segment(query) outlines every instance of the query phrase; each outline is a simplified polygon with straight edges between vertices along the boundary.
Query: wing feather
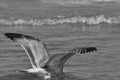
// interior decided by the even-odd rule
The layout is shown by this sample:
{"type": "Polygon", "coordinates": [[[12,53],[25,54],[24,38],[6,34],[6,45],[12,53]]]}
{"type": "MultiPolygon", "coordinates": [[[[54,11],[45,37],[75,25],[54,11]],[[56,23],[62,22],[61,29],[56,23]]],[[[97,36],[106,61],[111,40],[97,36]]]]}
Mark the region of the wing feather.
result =
{"type": "Polygon", "coordinates": [[[35,67],[39,67],[44,66],[44,64],[48,61],[49,57],[49,54],[44,43],[43,44],[40,40],[30,36],[22,34],[16,33],[5,33],[5,37],[6,35],[7,37],[21,45],[23,49],[24,49],[28,56],[31,62],[33,69],[35,67]]]}
{"type": "Polygon", "coordinates": [[[21,45],[23,49],[24,49],[27,54],[29,59],[30,59],[31,64],[33,68],[36,68],[37,66],[35,62],[35,59],[30,48],[30,47],[23,45],[25,46],[21,45]]]}

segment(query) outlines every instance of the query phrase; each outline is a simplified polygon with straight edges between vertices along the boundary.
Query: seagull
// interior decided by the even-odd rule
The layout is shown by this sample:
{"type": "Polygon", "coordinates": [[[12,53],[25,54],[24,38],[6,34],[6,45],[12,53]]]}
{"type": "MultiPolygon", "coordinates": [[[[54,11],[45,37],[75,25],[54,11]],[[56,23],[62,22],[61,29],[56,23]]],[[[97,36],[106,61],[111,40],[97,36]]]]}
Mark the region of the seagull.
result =
{"type": "Polygon", "coordinates": [[[31,36],[18,33],[5,33],[4,35],[8,38],[17,43],[24,49],[28,56],[32,66],[32,68],[30,69],[20,71],[22,70],[18,71],[20,72],[24,72],[30,74],[28,73],[37,74],[39,76],[38,74],[41,73],[45,74],[44,78],[45,80],[53,78],[57,78],[56,80],[62,75],[64,75],[63,68],[66,61],[75,54],[81,54],[97,51],[96,47],[80,47],[74,48],[68,51],[63,53],[59,53],[54,55],[51,57],[50,58],[50,54],[49,54],[47,49],[45,43],[44,43],[40,40],[37,38],[31,37],[31,36]]]}

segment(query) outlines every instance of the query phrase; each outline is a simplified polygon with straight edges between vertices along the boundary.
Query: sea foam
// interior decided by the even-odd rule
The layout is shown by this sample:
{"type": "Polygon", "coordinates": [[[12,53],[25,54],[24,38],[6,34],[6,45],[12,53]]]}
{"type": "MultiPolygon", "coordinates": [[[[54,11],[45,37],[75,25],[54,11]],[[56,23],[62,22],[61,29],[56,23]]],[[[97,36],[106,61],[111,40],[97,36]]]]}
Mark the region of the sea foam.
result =
{"type": "Polygon", "coordinates": [[[8,19],[0,18],[0,24],[5,25],[33,25],[37,26],[42,25],[51,25],[58,24],[73,23],[82,23],[90,25],[94,25],[102,23],[113,24],[119,24],[120,22],[120,16],[118,17],[110,17],[106,18],[104,15],[101,15],[92,17],[87,17],[77,16],[68,18],[62,17],[62,18],[58,16],[58,18],[54,19],[27,19],[17,18],[19,19],[12,18],[8,19]]]}

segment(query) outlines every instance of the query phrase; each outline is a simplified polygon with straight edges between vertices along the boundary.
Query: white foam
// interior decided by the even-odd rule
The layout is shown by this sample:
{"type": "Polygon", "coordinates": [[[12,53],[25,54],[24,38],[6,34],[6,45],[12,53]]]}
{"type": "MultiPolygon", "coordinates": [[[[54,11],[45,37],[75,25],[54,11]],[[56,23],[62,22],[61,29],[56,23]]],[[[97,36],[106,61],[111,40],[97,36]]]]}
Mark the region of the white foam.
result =
{"type": "Polygon", "coordinates": [[[22,19],[17,19],[17,20],[13,18],[7,19],[0,18],[0,24],[5,25],[36,25],[37,26],[46,24],[47,25],[61,24],[68,23],[83,23],[91,25],[94,25],[102,23],[113,24],[119,24],[120,22],[120,16],[118,17],[111,17],[107,18],[103,15],[100,15],[92,17],[87,17],[77,16],[69,18],[65,18],[64,17],[62,18],[61,18],[57,19],[59,18],[55,19],[28,19],[30,20],[22,19]]]}

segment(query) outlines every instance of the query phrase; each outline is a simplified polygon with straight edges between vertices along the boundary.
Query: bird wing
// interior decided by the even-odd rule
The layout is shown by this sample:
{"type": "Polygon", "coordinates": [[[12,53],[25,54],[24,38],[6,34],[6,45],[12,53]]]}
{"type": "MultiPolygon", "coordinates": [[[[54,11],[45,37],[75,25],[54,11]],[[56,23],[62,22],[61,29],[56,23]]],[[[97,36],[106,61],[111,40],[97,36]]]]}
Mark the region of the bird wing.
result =
{"type": "Polygon", "coordinates": [[[45,44],[40,41],[40,40],[27,35],[16,33],[5,33],[5,37],[6,35],[7,37],[21,45],[23,49],[24,49],[27,54],[29,58],[33,68],[45,66],[43,65],[48,61],[49,57],[48,51],[47,50],[45,44]]]}
{"type": "Polygon", "coordinates": [[[57,73],[63,72],[64,63],[71,57],[75,54],[79,54],[78,53],[82,54],[90,52],[96,51],[98,50],[94,47],[84,47],[80,48],[74,48],[69,51],[67,52],[69,53],[60,53],[55,55],[50,58],[44,67],[45,68],[49,70],[53,71],[57,73]]]}

